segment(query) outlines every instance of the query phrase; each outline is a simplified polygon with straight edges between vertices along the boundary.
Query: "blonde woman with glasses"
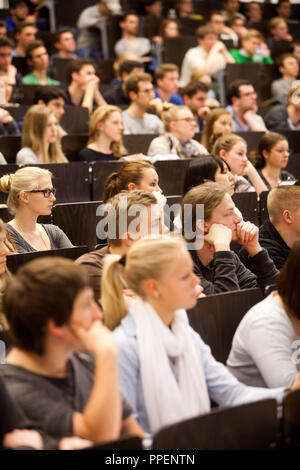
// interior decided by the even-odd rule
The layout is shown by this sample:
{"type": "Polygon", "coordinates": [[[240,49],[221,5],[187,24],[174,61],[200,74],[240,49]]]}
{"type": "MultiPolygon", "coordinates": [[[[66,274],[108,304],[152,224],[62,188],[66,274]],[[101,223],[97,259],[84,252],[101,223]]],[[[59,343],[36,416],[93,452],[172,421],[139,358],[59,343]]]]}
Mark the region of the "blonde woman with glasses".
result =
{"type": "Polygon", "coordinates": [[[188,107],[184,106],[178,106],[167,103],[163,105],[161,116],[164,124],[164,134],[152,140],[148,150],[147,155],[151,156],[160,155],[176,155],[182,159],[194,157],[208,154],[206,148],[193,138],[195,134],[196,122],[192,113],[188,107]]]}
{"type": "Polygon", "coordinates": [[[7,229],[19,253],[39,251],[61,248],[68,248],[73,246],[69,239],[59,227],[51,224],[40,224],[36,222],[40,215],[50,215],[55,201],[55,188],[53,188],[51,172],[37,167],[26,167],[20,169],[14,174],[9,174],[5,175],[0,178],[0,191],[8,194],[7,204],[14,217],[7,225],[7,229]]]}

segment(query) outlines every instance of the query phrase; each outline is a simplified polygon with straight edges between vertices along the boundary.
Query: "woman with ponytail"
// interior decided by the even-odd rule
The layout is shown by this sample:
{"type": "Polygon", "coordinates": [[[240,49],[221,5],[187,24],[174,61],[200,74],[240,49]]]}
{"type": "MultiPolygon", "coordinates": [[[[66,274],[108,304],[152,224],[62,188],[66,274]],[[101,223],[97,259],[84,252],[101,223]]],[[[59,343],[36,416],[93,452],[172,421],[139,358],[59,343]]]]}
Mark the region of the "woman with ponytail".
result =
{"type": "Polygon", "coordinates": [[[86,161],[97,161],[114,160],[121,157],[126,154],[126,150],[123,145],[122,139],[123,133],[123,125],[121,109],[112,105],[102,105],[97,108],[91,117],[89,128],[89,139],[86,148],[82,149],[79,154],[79,159],[86,161]]]}
{"type": "Polygon", "coordinates": [[[150,162],[144,161],[125,162],[118,172],[114,172],[109,175],[105,183],[103,195],[103,201],[106,202],[112,197],[122,191],[126,190],[130,191],[138,189],[150,192],[156,191],[154,192],[162,193],[162,191],[158,184],[159,179],[155,167],[150,162]]]}
{"type": "Polygon", "coordinates": [[[118,343],[118,355],[121,390],[133,407],[138,420],[144,431],[153,433],[163,427],[210,411],[210,398],[222,406],[231,406],[267,398],[274,398],[281,403],[285,388],[268,389],[248,387],[238,382],[228,371],[225,366],[214,359],[209,348],[189,325],[185,309],[194,308],[201,289],[198,278],[193,271],[193,263],[183,241],[175,238],[140,239],[129,250],[126,256],[107,256],[102,281],[102,304],[106,323],[111,321],[116,317],[124,317],[114,333],[118,343]],[[128,311],[122,297],[123,283],[138,296],[131,304],[128,311]]]}
{"type": "Polygon", "coordinates": [[[203,155],[208,153],[206,148],[193,138],[195,134],[196,122],[192,113],[188,107],[184,106],[178,106],[168,103],[164,103],[161,115],[164,125],[164,134],[152,140],[148,150],[147,155],[151,156],[160,155],[168,155],[172,154],[177,156],[182,159],[203,155]]]}

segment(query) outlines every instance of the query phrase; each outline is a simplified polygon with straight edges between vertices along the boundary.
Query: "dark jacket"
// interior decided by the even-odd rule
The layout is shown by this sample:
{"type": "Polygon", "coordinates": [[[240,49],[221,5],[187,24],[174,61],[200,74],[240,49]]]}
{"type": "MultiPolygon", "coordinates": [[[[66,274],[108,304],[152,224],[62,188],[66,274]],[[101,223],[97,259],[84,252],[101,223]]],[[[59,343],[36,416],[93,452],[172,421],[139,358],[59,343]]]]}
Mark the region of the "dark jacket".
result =
{"type": "Polygon", "coordinates": [[[267,251],[264,249],[250,259],[254,273],[245,267],[236,254],[232,251],[225,251],[215,252],[213,260],[208,266],[204,266],[198,258],[196,251],[190,251],[194,264],[194,272],[201,280],[201,284],[206,295],[211,295],[217,293],[242,289],[258,287],[264,288],[269,285],[274,284],[278,273],[273,262],[269,257],[267,251]]]}
{"type": "MultiPolygon", "coordinates": [[[[259,228],[259,241],[262,247],[266,249],[270,257],[273,261],[277,269],[280,270],[285,262],[289,254],[290,250],[288,246],[284,241],[270,220],[266,220],[264,224],[259,228]]],[[[251,269],[248,254],[244,248],[242,248],[238,255],[243,264],[251,269]]]]}

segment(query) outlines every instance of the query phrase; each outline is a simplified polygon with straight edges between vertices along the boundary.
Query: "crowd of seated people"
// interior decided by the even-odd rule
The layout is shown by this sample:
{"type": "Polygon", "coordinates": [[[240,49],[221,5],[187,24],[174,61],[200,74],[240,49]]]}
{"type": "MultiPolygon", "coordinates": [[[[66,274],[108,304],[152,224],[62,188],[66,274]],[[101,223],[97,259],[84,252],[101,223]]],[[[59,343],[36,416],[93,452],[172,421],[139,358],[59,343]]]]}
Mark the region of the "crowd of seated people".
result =
{"type": "MultiPolygon", "coordinates": [[[[300,130],[300,87],[299,83],[300,39],[297,34],[298,17],[289,0],[280,0],[278,5],[223,0],[206,9],[197,0],[144,0],[123,11],[124,2],[117,0],[82,1],[81,10],[68,24],[53,15],[46,0],[11,0],[6,18],[0,22],[0,142],[9,139],[19,146],[14,162],[3,144],[0,153],[0,192],[8,196],[0,220],[0,330],[11,342],[4,359],[0,356],[0,448],[79,449],[133,435],[142,440],[164,427],[211,411],[211,406],[232,407],[273,397],[280,406],[288,393],[300,388],[297,364],[291,360],[294,345],[300,338],[297,285],[300,250],[300,165],[295,165],[299,142],[294,131],[300,130]],[[91,197],[94,181],[101,179],[103,194],[98,195],[97,225],[92,228],[100,245],[93,247],[84,239],[87,251],[75,260],[43,255],[59,250],[75,250],[73,234],[55,220],[56,168],[70,168],[64,183],[68,189],[72,165],[86,165],[91,197]],[[200,305],[203,297],[257,288],[265,291],[271,284],[275,290],[246,313],[236,330],[226,365],[217,361],[197,331],[189,325],[188,311],[200,305]],[[73,139],[82,142],[71,159],[63,141],[72,137],[72,122],[65,117],[86,110],[86,120],[73,139]],[[245,219],[238,200],[244,192],[258,200],[260,226],[245,219]],[[181,168],[182,193],[165,193],[163,181],[172,182],[175,169],[181,168]],[[13,275],[7,267],[9,256],[19,260],[28,253],[35,259],[26,263],[13,275]],[[174,220],[167,216],[170,203],[163,193],[179,199],[174,220]],[[268,192],[264,221],[261,206],[264,192],[268,192]],[[15,170],[8,169],[7,163],[17,163],[15,170]],[[232,80],[228,72],[237,70],[232,80]],[[295,174],[288,168],[292,161],[295,174]]],[[[91,225],[87,217],[74,221],[79,225],[91,225]]]]}

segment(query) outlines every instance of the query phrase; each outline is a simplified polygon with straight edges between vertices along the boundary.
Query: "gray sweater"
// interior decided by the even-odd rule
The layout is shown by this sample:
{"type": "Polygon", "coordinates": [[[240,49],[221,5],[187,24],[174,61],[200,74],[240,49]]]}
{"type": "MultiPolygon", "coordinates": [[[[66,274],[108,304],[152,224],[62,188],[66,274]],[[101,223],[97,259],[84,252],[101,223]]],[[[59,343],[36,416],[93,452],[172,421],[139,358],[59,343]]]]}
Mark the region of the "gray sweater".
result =
{"type": "Polygon", "coordinates": [[[227,363],[228,368],[236,377],[240,381],[248,385],[273,388],[282,386],[286,387],[290,387],[294,381],[300,367],[299,354],[296,354],[300,344],[300,339],[296,334],[289,318],[281,304],[274,297],[274,292],[266,298],[250,309],[244,317],[238,327],[234,336],[231,351],[227,363]]]}
{"type": "MultiPolygon", "coordinates": [[[[51,249],[68,248],[74,247],[71,242],[66,235],[58,226],[50,224],[42,224],[42,225],[48,236],[50,240],[51,249]]],[[[7,222],[6,227],[11,237],[15,244],[18,253],[34,252],[38,251],[28,243],[21,235],[21,234],[8,223],[7,222]]]]}

